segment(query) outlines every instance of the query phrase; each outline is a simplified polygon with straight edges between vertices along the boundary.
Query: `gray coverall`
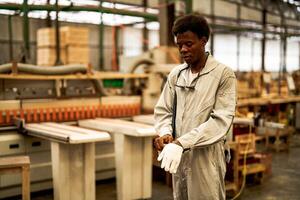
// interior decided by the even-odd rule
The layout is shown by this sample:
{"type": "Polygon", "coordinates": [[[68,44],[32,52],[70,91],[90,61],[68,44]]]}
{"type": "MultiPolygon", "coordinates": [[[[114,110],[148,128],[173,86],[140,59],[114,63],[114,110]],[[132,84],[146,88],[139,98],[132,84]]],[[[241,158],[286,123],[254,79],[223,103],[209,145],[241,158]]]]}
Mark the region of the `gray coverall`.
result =
{"type": "Polygon", "coordinates": [[[224,140],[234,118],[236,102],[236,80],[234,72],[228,67],[218,62],[211,56],[209,56],[204,67],[197,77],[192,82],[187,89],[187,78],[184,72],[189,67],[185,63],[174,68],[170,73],[161,95],[154,110],[155,122],[155,128],[161,136],[172,133],[172,115],[174,96],[174,90],[176,90],[177,96],[176,127],[176,138],[182,145],[184,149],[191,149],[184,152],[176,174],[173,174],[173,195],[175,200],[220,200],[225,199],[225,185],[224,180],[226,169],[224,149],[224,140]]]}

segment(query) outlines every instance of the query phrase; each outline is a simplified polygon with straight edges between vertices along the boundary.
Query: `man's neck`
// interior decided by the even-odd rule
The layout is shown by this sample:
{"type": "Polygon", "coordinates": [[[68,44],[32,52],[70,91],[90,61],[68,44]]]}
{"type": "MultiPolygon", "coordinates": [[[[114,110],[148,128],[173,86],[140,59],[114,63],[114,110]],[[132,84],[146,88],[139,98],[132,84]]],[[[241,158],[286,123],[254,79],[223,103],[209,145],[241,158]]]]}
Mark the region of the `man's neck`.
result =
{"type": "Polygon", "coordinates": [[[207,57],[208,59],[208,54],[204,52],[201,56],[200,61],[195,65],[191,65],[191,72],[194,73],[199,73],[204,67],[206,63],[207,57]]]}

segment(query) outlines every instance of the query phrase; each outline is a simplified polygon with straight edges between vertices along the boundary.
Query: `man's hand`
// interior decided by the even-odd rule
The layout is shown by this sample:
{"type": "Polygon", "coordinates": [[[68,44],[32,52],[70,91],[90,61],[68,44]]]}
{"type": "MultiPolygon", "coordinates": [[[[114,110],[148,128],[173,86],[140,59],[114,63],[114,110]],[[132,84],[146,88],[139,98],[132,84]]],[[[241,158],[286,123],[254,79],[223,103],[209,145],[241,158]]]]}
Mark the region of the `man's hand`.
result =
{"type": "Polygon", "coordinates": [[[168,134],[160,137],[155,138],[154,141],[154,145],[156,149],[156,150],[160,151],[164,148],[165,144],[171,143],[173,140],[173,139],[172,135],[168,134]]]}
{"type": "Polygon", "coordinates": [[[183,154],[183,149],[181,146],[174,143],[170,143],[164,146],[163,151],[159,154],[157,161],[162,161],[161,164],[161,168],[163,168],[166,170],[164,171],[168,171],[171,173],[176,173],[181,160],[182,152],[183,154]]]}

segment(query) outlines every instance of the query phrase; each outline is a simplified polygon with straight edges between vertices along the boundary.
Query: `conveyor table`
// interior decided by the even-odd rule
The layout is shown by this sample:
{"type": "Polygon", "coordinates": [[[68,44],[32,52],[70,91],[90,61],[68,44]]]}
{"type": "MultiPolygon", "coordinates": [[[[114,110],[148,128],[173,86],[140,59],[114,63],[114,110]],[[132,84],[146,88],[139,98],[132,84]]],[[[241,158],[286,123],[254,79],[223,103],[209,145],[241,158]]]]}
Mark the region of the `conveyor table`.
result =
{"type": "Polygon", "coordinates": [[[144,199],[151,198],[152,190],[152,138],[157,134],[152,126],[146,125],[134,122],[132,122],[116,119],[98,118],[96,119],[79,121],[79,126],[82,127],[105,131],[112,133],[114,137],[115,152],[117,181],[117,194],[118,200],[144,199]]]}
{"type": "Polygon", "coordinates": [[[95,131],[73,126],[48,122],[50,123],[30,124],[25,125],[25,129],[28,130],[28,134],[34,136],[46,139],[51,141],[51,146],[52,168],[53,177],[54,199],[57,200],[95,200],[95,142],[111,140],[111,138],[109,134],[105,132],[95,131]]]}

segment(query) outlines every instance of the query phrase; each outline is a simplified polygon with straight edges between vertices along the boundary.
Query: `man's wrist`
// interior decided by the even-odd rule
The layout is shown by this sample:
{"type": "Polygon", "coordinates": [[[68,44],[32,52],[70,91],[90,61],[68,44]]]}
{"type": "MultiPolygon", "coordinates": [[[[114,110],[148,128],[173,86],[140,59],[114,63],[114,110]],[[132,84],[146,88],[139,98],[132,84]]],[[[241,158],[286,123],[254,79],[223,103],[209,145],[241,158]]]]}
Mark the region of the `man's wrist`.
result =
{"type": "Polygon", "coordinates": [[[172,143],[176,144],[182,147],[183,148],[182,144],[177,140],[174,140],[172,143]]]}

